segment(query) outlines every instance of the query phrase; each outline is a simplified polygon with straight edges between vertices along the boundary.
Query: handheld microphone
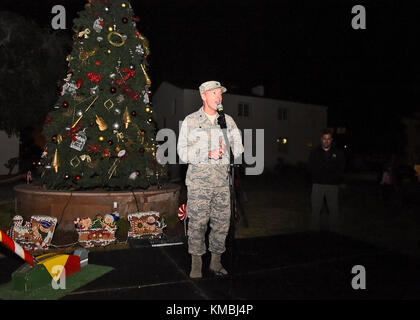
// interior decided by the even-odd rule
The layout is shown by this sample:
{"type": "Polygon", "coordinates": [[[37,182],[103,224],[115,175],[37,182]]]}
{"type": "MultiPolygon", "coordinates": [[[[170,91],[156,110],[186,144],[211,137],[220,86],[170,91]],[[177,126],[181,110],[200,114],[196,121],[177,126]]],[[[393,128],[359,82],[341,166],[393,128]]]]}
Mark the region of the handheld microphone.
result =
{"type": "Polygon", "coordinates": [[[227,128],[225,116],[223,109],[223,107],[221,103],[220,102],[217,106],[217,111],[219,115],[218,119],[218,124],[220,125],[221,129],[225,129],[227,128]]]}

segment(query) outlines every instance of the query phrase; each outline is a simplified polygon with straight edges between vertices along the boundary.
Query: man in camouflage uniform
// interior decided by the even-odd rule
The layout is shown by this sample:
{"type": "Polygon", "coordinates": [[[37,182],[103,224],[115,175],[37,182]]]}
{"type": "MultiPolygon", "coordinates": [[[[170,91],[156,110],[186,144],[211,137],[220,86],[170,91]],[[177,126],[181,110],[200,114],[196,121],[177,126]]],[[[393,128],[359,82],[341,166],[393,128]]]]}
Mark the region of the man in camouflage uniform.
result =
{"type": "MultiPolygon", "coordinates": [[[[230,204],[229,172],[230,152],[217,120],[218,116],[217,107],[222,101],[222,93],[226,92],[226,88],[222,87],[218,81],[209,81],[202,84],[199,88],[201,97],[204,105],[197,111],[189,115],[184,119],[180,131],[178,143],[178,153],[181,160],[189,164],[186,177],[186,182],[188,194],[187,213],[189,219],[188,228],[188,251],[192,256],[191,278],[202,278],[202,261],[201,256],[206,253],[205,238],[208,223],[210,220],[209,249],[211,256],[210,270],[217,275],[226,275],[227,272],[220,263],[221,255],[225,250],[225,243],[229,228],[231,211],[230,204]]],[[[235,158],[241,156],[243,150],[241,134],[234,121],[230,116],[225,115],[227,128],[226,132],[235,158]]]]}

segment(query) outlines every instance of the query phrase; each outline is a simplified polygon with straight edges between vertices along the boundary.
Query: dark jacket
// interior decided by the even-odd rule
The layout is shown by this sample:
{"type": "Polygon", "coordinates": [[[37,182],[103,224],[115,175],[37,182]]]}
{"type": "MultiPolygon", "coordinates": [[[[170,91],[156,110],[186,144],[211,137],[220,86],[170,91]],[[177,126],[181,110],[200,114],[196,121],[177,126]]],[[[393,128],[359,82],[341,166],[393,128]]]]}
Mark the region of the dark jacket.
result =
{"type": "Polygon", "coordinates": [[[321,146],[316,147],[318,148],[313,149],[310,155],[309,160],[309,170],[312,176],[312,182],[319,184],[329,184],[336,185],[342,183],[342,177],[344,172],[345,164],[345,160],[343,152],[339,150],[332,146],[328,151],[323,150],[321,146]]]}

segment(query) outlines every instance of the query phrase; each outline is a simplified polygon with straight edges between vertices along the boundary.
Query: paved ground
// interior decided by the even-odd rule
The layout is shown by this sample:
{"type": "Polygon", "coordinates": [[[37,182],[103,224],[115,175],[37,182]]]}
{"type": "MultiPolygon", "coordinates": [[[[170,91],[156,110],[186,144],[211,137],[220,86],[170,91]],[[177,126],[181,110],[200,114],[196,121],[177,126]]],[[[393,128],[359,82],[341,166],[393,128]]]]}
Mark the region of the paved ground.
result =
{"type": "MultiPolygon", "coordinates": [[[[341,188],[343,230],[339,233],[328,232],[328,214],[324,214],[323,231],[318,233],[306,232],[310,211],[310,184],[299,171],[269,178],[255,177],[242,183],[248,201],[242,201],[242,214],[235,233],[236,241],[228,243],[228,250],[224,257],[224,262],[232,275],[225,278],[216,278],[207,271],[209,258],[205,256],[205,271],[203,280],[192,281],[188,277],[190,259],[185,245],[155,248],[147,247],[120,250],[90,252],[89,263],[113,266],[113,271],[68,295],[63,299],[157,299],[162,300],[269,299],[420,299],[419,273],[420,261],[420,247],[419,184],[405,184],[400,193],[400,198],[396,197],[389,203],[384,203],[379,188],[371,176],[349,177],[345,186],[341,188]],[[364,266],[366,273],[366,290],[354,290],[351,285],[354,276],[351,272],[355,265],[364,266]]],[[[7,256],[0,260],[0,284],[10,281],[10,275],[22,262],[2,247],[0,253],[7,256]]],[[[10,194],[8,187],[0,185],[4,195],[10,194]]]]}

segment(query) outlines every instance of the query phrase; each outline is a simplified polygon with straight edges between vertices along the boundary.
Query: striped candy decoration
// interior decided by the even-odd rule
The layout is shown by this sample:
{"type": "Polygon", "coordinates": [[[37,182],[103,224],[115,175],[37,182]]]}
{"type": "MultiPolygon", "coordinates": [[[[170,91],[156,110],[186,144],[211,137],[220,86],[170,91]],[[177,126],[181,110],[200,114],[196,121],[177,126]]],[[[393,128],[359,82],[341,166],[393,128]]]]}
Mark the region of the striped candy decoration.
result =
{"type": "Polygon", "coordinates": [[[179,208],[178,213],[178,217],[181,221],[186,219],[187,215],[186,208],[186,204],[182,204],[179,208]]]}
{"type": "Polygon", "coordinates": [[[12,251],[31,265],[33,266],[34,264],[34,257],[23,249],[19,244],[14,241],[9,237],[4,232],[0,230],[0,242],[2,243],[8,248],[12,251]]]}

